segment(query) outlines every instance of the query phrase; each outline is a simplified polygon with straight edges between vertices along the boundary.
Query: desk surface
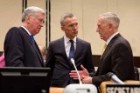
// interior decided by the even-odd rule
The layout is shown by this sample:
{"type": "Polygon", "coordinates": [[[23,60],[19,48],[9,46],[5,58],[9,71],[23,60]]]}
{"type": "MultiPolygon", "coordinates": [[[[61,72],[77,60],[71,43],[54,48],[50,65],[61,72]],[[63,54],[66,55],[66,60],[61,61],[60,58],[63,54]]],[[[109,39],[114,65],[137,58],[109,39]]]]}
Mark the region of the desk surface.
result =
{"type": "Polygon", "coordinates": [[[50,87],[50,93],[63,93],[64,88],[54,87],[50,87]]]}

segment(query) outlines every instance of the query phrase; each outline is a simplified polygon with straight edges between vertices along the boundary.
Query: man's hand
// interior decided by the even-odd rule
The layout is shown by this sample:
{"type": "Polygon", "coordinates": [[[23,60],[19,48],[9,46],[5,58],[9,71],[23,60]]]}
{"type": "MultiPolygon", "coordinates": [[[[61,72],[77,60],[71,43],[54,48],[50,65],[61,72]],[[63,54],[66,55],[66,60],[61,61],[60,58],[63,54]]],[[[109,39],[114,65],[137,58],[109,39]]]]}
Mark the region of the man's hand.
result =
{"type": "MultiPolygon", "coordinates": [[[[81,65],[81,69],[83,70],[78,70],[80,77],[81,80],[85,77],[89,76],[89,74],[86,68],[83,67],[83,65],[81,65]]],[[[69,72],[70,77],[71,77],[76,80],[78,80],[78,76],[76,71],[75,70],[71,70],[70,74],[69,72]]]]}
{"type": "Polygon", "coordinates": [[[82,81],[83,84],[92,84],[92,77],[91,76],[87,76],[83,78],[82,81]]]}

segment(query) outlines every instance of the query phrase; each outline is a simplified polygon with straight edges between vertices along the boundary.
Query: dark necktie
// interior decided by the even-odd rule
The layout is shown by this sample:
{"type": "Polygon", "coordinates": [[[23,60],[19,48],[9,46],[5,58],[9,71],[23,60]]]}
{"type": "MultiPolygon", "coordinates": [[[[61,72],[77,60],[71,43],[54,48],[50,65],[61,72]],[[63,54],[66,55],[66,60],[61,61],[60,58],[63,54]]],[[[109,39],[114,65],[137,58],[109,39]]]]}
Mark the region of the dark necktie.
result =
{"type": "Polygon", "coordinates": [[[41,57],[37,48],[37,46],[35,42],[34,36],[32,35],[31,34],[30,39],[32,43],[32,45],[36,53],[39,57],[40,59],[41,57]]]}
{"type": "Polygon", "coordinates": [[[35,41],[33,35],[32,36],[31,34],[30,39],[35,50],[36,51],[38,51],[36,47],[35,41]]]}
{"type": "Polygon", "coordinates": [[[30,37],[30,38],[32,42],[34,42],[34,38],[32,34],[30,37]]]}
{"type": "Polygon", "coordinates": [[[72,40],[70,40],[71,45],[70,48],[69,55],[69,59],[74,58],[74,51],[75,53],[74,45],[74,41],[72,40]]]}

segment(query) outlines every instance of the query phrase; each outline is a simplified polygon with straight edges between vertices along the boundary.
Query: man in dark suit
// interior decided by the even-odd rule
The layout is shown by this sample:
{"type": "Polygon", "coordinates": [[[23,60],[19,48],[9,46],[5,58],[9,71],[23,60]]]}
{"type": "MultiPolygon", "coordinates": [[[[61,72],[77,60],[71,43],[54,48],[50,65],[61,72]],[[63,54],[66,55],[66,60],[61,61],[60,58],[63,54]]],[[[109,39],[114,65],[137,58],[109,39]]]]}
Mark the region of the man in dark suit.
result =
{"type": "Polygon", "coordinates": [[[96,85],[97,86],[99,86],[102,81],[110,80],[111,78],[108,72],[111,72],[118,76],[119,79],[124,80],[132,80],[135,78],[134,73],[133,56],[130,44],[129,43],[126,39],[122,37],[118,31],[118,29],[120,21],[119,17],[114,13],[110,12],[108,12],[99,16],[97,24],[97,31],[99,34],[101,39],[103,39],[106,43],[107,46],[103,54],[100,59],[100,61],[101,61],[96,74],[92,77],[89,76],[87,70],[83,67],[82,66],[83,72],[81,75],[82,77],[82,82],[85,83],[92,83],[96,85]]]}
{"type": "Polygon", "coordinates": [[[24,24],[20,27],[12,27],[7,33],[5,39],[4,46],[5,58],[6,62],[6,66],[19,67],[42,67],[43,65],[43,60],[41,54],[37,45],[33,37],[35,35],[39,33],[41,28],[43,27],[45,18],[45,11],[39,7],[31,6],[24,10],[22,17],[22,23],[24,24]]]}
{"type": "Polygon", "coordinates": [[[76,80],[74,80],[70,77],[69,72],[72,70],[74,70],[74,67],[71,62],[71,58],[73,58],[75,61],[76,66],[80,71],[80,66],[81,64],[86,67],[88,71],[92,74],[94,73],[94,68],[92,62],[92,56],[91,47],[89,43],[77,37],[78,31],[78,24],[77,19],[73,14],[69,13],[62,17],[61,22],[60,21],[62,32],[63,30],[65,34],[64,37],[61,38],[57,40],[50,42],[47,54],[47,60],[46,62],[47,66],[51,67],[53,71],[53,74],[52,81],[51,85],[57,87],[64,87],[68,85],[69,84],[74,83],[78,83],[78,81],[76,80]],[[71,48],[74,53],[71,54],[71,48]],[[73,49],[72,47],[73,44],[73,49]]]}

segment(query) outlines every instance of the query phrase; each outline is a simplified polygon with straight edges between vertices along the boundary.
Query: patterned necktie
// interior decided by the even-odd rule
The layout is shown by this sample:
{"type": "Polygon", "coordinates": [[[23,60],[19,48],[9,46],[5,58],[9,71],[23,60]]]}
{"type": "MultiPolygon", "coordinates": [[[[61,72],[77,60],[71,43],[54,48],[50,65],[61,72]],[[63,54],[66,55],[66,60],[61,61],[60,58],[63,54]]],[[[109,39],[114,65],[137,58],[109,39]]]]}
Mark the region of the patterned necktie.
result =
{"type": "MultiPolygon", "coordinates": [[[[39,51],[35,42],[34,36],[32,34],[30,37],[31,42],[32,40],[32,45],[36,53],[39,57],[41,60],[42,60],[41,55],[38,53],[41,51],[39,51]]],[[[44,61],[42,61],[42,62],[43,62],[44,61]]]]}
{"type": "Polygon", "coordinates": [[[69,54],[69,59],[74,58],[75,49],[74,48],[74,41],[73,40],[69,40],[71,44],[69,54]]]}
{"type": "Polygon", "coordinates": [[[30,38],[32,42],[34,42],[34,38],[32,34],[30,37],[30,38]]]}
{"type": "Polygon", "coordinates": [[[36,52],[38,52],[37,45],[36,47],[35,41],[33,35],[32,36],[31,34],[30,39],[32,42],[32,44],[36,52]]]}
{"type": "Polygon", "coordinates": [[[103,54],[107,46],[107,44],[104,44],[102,51],[103,54]]]}

